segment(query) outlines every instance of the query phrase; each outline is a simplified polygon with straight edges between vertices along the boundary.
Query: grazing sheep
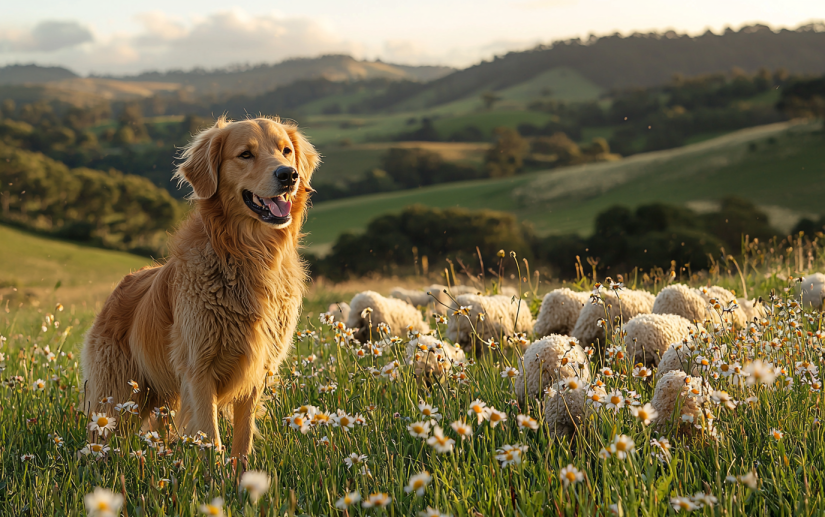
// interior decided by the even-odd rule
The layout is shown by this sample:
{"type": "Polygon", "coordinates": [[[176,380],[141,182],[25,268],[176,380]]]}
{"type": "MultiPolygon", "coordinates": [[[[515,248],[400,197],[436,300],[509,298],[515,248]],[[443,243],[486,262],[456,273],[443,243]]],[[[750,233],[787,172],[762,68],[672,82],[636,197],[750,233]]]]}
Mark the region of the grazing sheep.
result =
{"type": "Polygon", "coordinates": [[[455,285],[447,289],[455,297],[465,294],[481,294],[481,292],[476,288],[472,286],[460,285],[455,285]]]}
{"type": "Polygon", "coordinates": [[[598,320],[606,318],[605,314],[607,309],[607,318],[611,323],[619,314],[625,323],[638,314],[650,313],[654,302],[654,296],[644,291],[624,290],[618,296],[612,292],[606,292],[602,294],[604,305],[588,301],[582,309],[576,324],[571,332],[572,336],[577,338],[581,344],[587,346],[597,342],[604,346],[605,340],[605,329],[598,326],[598,320]]]}
{"type": "Polygon", "coordinates": [[[411,305],[401,300],[384,297],[372,290],[356,294],[350,303],[351,309],[346,325],[355,330],[355,337],[363,342],[368,340],[370,336],[369,320],[372,322],[372,335],[374,340],[378,338],[377,326],[382,323],[387,324],[395,335],[403,334],[408,326],[412,325],[414,329],[424,333],[429,332],[429,327],[423,319],[420,311],[411,305]],[[372,308],[372,313],[366,318],[362,317],[362,312],[367,308],[372,308]]]}
{"type": "Polygon", "coordinates": [[[528,306],[523,300],[513,301],[511,297],[502,295],[488,296],[466,294],[456,297],[457,306],[454,310],[463,307],[470,307],[467,315],[459,314],[450,314],[446,335],[453,342],[465,348],[474,344],[473,326],[484,341],[492,339],[497,340],[513,336],[517,332],[529,332],[533,325],[533,319],[528,306]],[[478,317],[484,314],[483,321],[478,317]]]}
{"type": "Polygon", "coordinates": [[[465,360],[465,356],[462,350],[449,344],[438,340],[434,336],[424,335],[409,342],[406,348],[407,363],[413,365],[415,376],[424,380],[442,379],[447,372],[451,369],[454,363],[465,360]]]}
{"type": "Polygon", "coordinates": [[[657,366],[668,348],[671,344],[678,343],[690,337],[690,331],[693,324],[682,316],[671,314],[640,314],[627,321],[624,327],[626,333],[625,340],[628,355],[633,358],[633,364],[642,364],[646,366],[657,366]]]}
{"type": "MultiPolygon", "coordinates": [[[[661,378],[670,371],[686,371],[686,368],[691,359],[692,351],[686,344],[676,343],[666,349],[658,364],[657,377],[661,378]]],[[[697,375],[700,373],[696,365],[692,369],[691,375],[697,375]]]]}
{"type": "Polygon", "coordinates": [[[390,297],[393,298],[402,300],[416,307],[427,306],[433,299],[424,291],[408,289],[401,287],[396,287],[390,292],[390,297]]]}
{"type": "Polygon", "coordinates": [[[591,378],[588,359],[582,348],[574,338],[557,335],[550,335],[533,343],[525,350],[523,358],[519,361],[520,373],[515,379],[514,387],[518,400],[523,403],[526,395],[529,400],[540,398],[542,391],[553,383],[569,377],[578,376],[583,382],[589,382],[591,378]]]}
{"type": "Polygon", "coordinates": [[[801,285],[803,306],[806,308],[812,307],[817,310],[821,309],[825,298],[825,274],[819,273],[815,273],[802,279],[801,285]]]}
{"type": "Polygon", "coordinates": [[[448,308],[452,306],[453,302],[449,292],[454,296],[465,293],[466,289],[460,289],[461,293],[456,294],[455,290],[449,290],[446,286],[438,284],[433,284],[420,291],[407,289],[401,287],[397,287],[391,292],[390,297],[403,300],[412,305],[417,307],[422,306],[427,308],[430,313],[446,314],[448,308]]]}
{"type": "Polygon", "coordinates": [[[338,321],[347,322],[351,311],[350,305],[344,302],[337,303],[329,304],[328,311],[329,314],[334,317],[334,321],[338,321]]]}
{"type": "Polygon", "coordinates": [[[568,389],[562,382],[556,382],[545,399],[544,408],[544,414],[552,438],[571,437],[585,421],[590,411],[591,406],[587,402],[587,383],[582,383],[575,389],[568,389]]]}
{"type": "Polygon", "coordinates": [[[673,314],[681,316],[691,322],[700,323],[704,321],[708,316],[707,309],[707,303],[699,291],[684,284],[675,284],[666,287],[659,292],[655,299],[652,310],[652,314],[673,314]]]}
{"type": "Polygon", "coordinates": [[[687,374],[680,370],[673,370],[660,377],[656,383],[651,404],[657,412],[657,416],[653,421],[653,426],[661,429],[673,425],[677,428],[685,426],[690,423],[690,418],[695,423],[701,423],[702,413],[699,397],[690,396],[690,391],[699,389],[699,378],[688,378],[687,374]],[[684,415],[688,416],[688,421],[683,420],[684,415]],[[680,414],[675,414],[678,405],[680,414]]]}
{"type": "Polygon", "coordinates": [[[752,323],[755,319],[759,320],[766,316],[766,313],[763,305],[758,303],[756,300],[749,300],[742,298],[737,298],[737,302],[744,315],[745,321],[748,323],[752,323]]]}
{"type": "MultiPolygon", "coordinates": [[[[729,290],[719,286],[713,286],[711,287],[703,287],[698,290],[700,294],[704,299],[708,308],[708,312],[715,323],[719,323],[719,312],[733,303],[738,303],[734,293],[729,290]],[[718,303],[715,308],[710,308],[710,300],[715,299],[718,303]]],[[[746,326],[746,314],[740,307],[734,310],[729,316],[725,315],[726,322],[731,325],[737,328],[742,328],[746,326]]]]}
{"type": "Polygon", "coordinates": [[[545,295],[533,331],[538,338],[552,334],[569,334],[575,325],[583,306],[588,302],[589,292],[576,292],[566,288],[560,288],[552,291],[545,295]]]}

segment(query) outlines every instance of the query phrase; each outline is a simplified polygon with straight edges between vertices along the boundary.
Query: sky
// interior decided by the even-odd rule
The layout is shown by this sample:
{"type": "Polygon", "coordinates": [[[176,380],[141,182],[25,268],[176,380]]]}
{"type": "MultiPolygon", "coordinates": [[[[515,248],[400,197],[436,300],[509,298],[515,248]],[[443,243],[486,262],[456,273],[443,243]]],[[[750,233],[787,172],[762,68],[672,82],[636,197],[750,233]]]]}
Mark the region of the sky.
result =
{"type": "Polygon", "coordinates": [[[82,74],[132,74],[148,70],[214,68],[237,64],[273,63],[295,57],[311,57],[331,53],[346,53],[358,58],[413,65],[432,64],[465,67],[497,55],[563,39],[609,34],[674,30],[681,33],[696,34],[763,22],[773,28],[792,28],[814,21],[825,21],[825,1],[821,0],[475,0],[418,0],[414,2],[391,0],[303,0],[292,2],[255,0],[235,4],[213,0],[143,0],[139,2],[75,0],[41,0],[29,2],[2,0],[0,24],[0,64],[29,63],[64,66],[82,74]]]}

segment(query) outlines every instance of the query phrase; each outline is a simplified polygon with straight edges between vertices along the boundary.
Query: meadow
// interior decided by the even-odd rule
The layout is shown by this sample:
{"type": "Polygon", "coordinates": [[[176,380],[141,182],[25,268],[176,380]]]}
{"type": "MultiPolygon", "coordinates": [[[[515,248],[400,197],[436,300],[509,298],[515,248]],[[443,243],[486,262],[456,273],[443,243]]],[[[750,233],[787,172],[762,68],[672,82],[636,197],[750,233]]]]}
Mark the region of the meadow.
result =
{"type": "MultiPolygon", "coordinates": [[[[0,403],[0,515],[83,515],[87,495],[102,487],[94,502],[122,508],[123,515],[668,515],[813,515],[825,512],[825,435],[821,423],[822,314],[800,306],[796,277],[825,269],[821,246],[799,240],[772,248],[753,244],[737,259],[729,258],[689,277],[662,270],[624,275],[624,289],[643,289],[655,293],[670,282],[725,286],[748,298],[762,298],[769,313],[741,330],[708,321],[687,347],[711,361],[709,367],[694,373],[703,417],[656,427],[645,422],[643,412],[659,378],[645,378],[627,358],[621,321],[607,322],[607,345],[590,359],[593,392],[619,394],[620,402],[598,402],[572,438],[554,438],[539,400],[517,403],[511,374],[532,335],[493,341],[429,382],[415,376],[406,351],[418,337],[402,328],[372,337],[371,344],[355,342],[345,327],[322,316],[328,305],[369,287],[386,293],[393,284],[422,286],[434,281],[472,283],[489,293],[514,284],[535,312],[542,294],[555,286],[526,275],[524,264],[504,256],[498,277],[443,277],[372,280],[340,285],[312,284],[292,355],[279,372],[271,372],[257,422],[260,433],[248,466],[259,478],[242,475],[242,466],[200,437],[177,437],[168,408],[157,409],[157,433],[141,432],[126,407],[114,412],[115,432],[103,439],[100,432],[89,434],[90,419],[82,410],[82,374],[78,368],[79,347],[94,316],[94,301],[49,285],[55,279],[36,269],[17,266],[18,290],[33,289],[30,298],[15,298],[13,288],[4,288],[0,321],[0,359],[3,396],[0,403]]],[[[4,268],[14,260],[24,265],[33,254],[41,254],[44,267],[60,268],[61,281],[103,290],[119,275],[140,265],[110,251],[54,246],[62,252],[49,253],[38,247],[52,241],[4,229],[15,248],[0,250],[4,268]]],[[[596,275],[587,274],[566,285],[576,290],[599,292],[596,275]]],[[[442,337],[445,325],[426,313],[435,334],[442,337]]],[[[221,417],[223,443],[230,441],[232,429],[221,417]]]]}
{"type": "Polygon", "coordinates": [[[583,165],[521,174],[515,176],[444,184],[405,191],[369,195],[314,204],[305,227],[309,234],[307,244],[312,252],[324,253],[343,231],[359,232],[375,217],[415,203],[437,208],[459,207],[508,211],[531,223],[539,235],[570,233],[591,234],[594,217],[609,206],[623,204],[631,208],[650,202],[682,204],[712,202],[727,195],[741,196],[754,200],[778,221],[780,229],[787,232],[799,218],[820,212],[823,187],[820,179],[824,171],[825,150],[819,125],[793,122],[768,125],[734,132],[671,150],[639,154],[618,161],[583,165]]]}

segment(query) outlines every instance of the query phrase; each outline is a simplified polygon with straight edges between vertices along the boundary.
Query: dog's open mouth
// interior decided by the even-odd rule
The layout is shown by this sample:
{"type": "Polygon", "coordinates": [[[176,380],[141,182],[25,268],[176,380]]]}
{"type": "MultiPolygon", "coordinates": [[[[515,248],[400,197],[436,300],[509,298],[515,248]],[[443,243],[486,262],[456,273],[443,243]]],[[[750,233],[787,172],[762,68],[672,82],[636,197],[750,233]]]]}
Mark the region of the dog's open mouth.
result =
{"type": "Polygon", "coordinates": [[[292,206],[291,197],[289,193],[285,193],[276,197],[268,198],[261,197],[245,189],[242,195],[247,206],[264,222],[274,224],[282,224],[288,221],[291,217],[290,213],[292,206]]]}

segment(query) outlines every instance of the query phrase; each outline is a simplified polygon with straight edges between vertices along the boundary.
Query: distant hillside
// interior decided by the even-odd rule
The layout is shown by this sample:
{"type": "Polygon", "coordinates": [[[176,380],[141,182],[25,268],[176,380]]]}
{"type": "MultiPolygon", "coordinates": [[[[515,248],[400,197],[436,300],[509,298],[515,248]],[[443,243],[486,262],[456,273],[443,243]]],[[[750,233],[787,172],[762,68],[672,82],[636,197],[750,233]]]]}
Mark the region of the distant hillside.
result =
{"type": "Polygon", "coordinates": [[[5,85],[30,84],[38,84],[55,81],[77,78],[79,76],[68,69],[60,67],[45,67],[32,64],[22,65],[17,64],[0,67],[0,84],[5,85]]]}
{"type": "Polygon", "coordinates": [[[548,71],[562,67],[576,71],[587,80],[604,89],[652,86],[668,82],[676,74],[690,76],[731,71],[735,66],[750,74],[763,67],[772,71],[782,69],[794,74],[822,74],[825,70],[823,51],[825,47],[825,24],[817,23],[790,30],[772,31],[768,26],[758,25],[745,27],[736,32],[730,29],[718,36],[709,31],[697,38],[678,34],[672,31],[662,34],[635,34],[626,38],[617,34],[588,41],[575,40],[563,41],[521,52],[512,52],[446,76],[389,100],[384,105],[407,109],[414,107],[435,106],[487,91],[501,91],[528,81],[548,71]]]}
{"type": "Polygon", "coordinates": [[[194,88],[198,94],[208,94],[231,93],[252,95],[259,94],[296,81],[322,78],[332,81],[357,81],[382,78],[425,82],[440,78],[454,71],[452,68],[439,66],[415,66],[397,65],[376,61],[359,61],[347,55],[328,55],[315,58],[301,58],[288,60],[275,64],[263,64],[247,67],[233,67],[213,70],[195,69],[188,71],[176,70],[164,72],[147,72],[134,76],[108,78],[132,81],[144,81],[160,83],[176,83],[194,88]]]}

